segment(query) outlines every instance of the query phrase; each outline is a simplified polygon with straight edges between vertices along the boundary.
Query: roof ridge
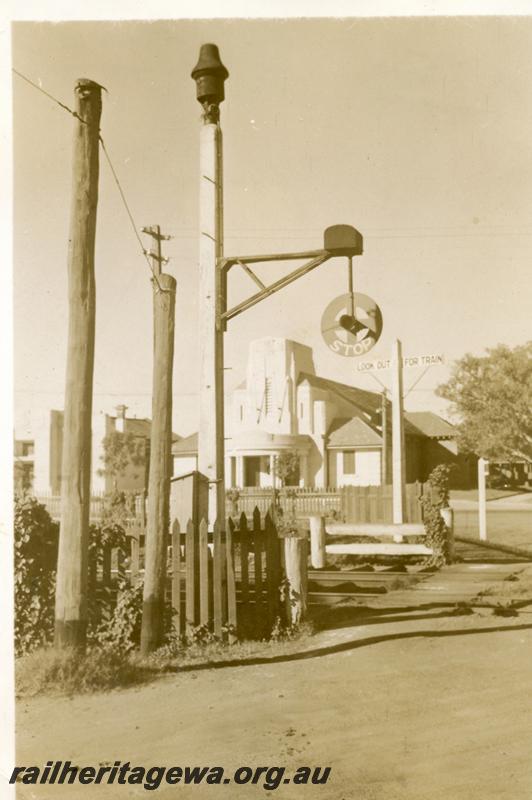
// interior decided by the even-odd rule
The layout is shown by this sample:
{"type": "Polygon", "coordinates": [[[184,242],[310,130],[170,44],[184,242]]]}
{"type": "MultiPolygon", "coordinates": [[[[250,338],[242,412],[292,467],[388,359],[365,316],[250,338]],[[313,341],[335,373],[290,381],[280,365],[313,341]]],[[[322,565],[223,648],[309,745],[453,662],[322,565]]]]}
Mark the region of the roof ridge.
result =
{"type": "Polygon", "coordinates": [[[358,392],[362,394],[367,395],[373,398],[378,398],[380,402],[381,393],[379,393],[356,386],[352,386],[333,379],[327,378],[302,371],[298,374],[298,380],[308,378],[316,380],[330,384],[334,387],[338,387],[345,390],[350,391],[358,392]]]}

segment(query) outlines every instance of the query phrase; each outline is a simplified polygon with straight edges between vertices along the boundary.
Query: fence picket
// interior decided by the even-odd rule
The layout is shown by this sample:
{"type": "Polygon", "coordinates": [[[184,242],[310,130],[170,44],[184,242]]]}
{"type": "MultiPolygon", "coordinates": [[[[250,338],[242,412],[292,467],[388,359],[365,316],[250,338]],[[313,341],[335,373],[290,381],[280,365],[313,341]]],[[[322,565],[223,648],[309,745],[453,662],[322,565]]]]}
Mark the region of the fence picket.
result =
{"type": "Polygon", "coordinates": [[[255,604],[255,612],[258,624],[260,625],[260,619],[262,612],[262,592],[263,588],[262,581],[262,548],[261,525],[261,517],[259,509],[256,506],[253,512],[253,537],[254,559],[254,582],[255,604]]]}
{"type": "Polygon", "coordinates": [[[130,544],[130,583],[132,587],[136,587],[139,576],[140,538],[140,533],[138,529],[133,531],[129,540],[130,544]]]}
{"type": "Polygon", "coordinates": [[[213,589],[214,633],[217,637],[222,638],[223,614],[222,587],[222,536],[221,527],[217,519],[214,525],[213,534],[213,589]]]}
{"type": "Polygon", "coordinates": [[[175,631],[180,635],[183,633],[183,617],[181,611],[181,537],[180,526],[178,520],[174,520],[172,527],[172,620],[175,631]]]}
{"type": "Polygon", "coordinates": [[[368,496],[369,494],[369,514],[370,522],[373,523],[377,522],[377,518],[378,514],[377,509],[377,494],[376,487],[369,487],[368,496]]]}
{"type": "Polygon", "coordinates": [[[242,603],[247,604],[249,601],[249,535],[246,515],[243,512],[240,517],[239,533],[240,549],[240,566],[241,576],[240,585],[241,593],[240,595],[242,603]]]}
{"type": "Polygon", "coordinates": [[[279,578],[278,574],[279,570],[279,541],[276,530],[272,523],[271,517],[267,513],[264,524],[264,533],[266,545],[266,569],[268,612],[268,620],[270,627],[274,622],[279,613],[279,578]]]}
{"type": "Polygon", "coordinates": [[[199,621],[201,625],[207,626],[209,622],[209,578],[208,561],[209,557],[208,538],[208,525],[206,520],[202,519],[199,525],[199,602],[200,606],[199,611],[199,621]]]}
{"type": "Polygon", "coordinates": [[[234,566],[234,545],[233,540],[234,524],[232,519],[228,519],[226,526],[226,558],[227,580],[227,621],[230,627],[229,638],[230,643],[235,641],[234,631],[236,631],[237,623],[236,592],[236,588],[234,566]]]}
{"type": "Polygon", "coordinates": [[[198,621],[197,616],[196,591],[196,584],[197,564],[195,542],[195,534],[196,528],[191,519],[187,522],[186,535],[185,557],[186,561],[186,623],[187,629],[196,626],[198,621]]]}

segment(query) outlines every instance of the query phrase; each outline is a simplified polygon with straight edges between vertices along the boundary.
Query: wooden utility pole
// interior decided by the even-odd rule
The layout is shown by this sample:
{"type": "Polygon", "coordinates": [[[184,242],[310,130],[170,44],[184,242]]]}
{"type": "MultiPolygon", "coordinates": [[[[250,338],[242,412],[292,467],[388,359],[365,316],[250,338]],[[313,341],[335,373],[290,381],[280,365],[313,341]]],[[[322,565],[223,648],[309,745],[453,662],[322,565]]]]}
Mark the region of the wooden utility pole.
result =
{"type": "Polygon", "coordinates": [[[388,402],[386,389],[383,389],[381,396],[381,417],[382,439],[381,477],[381,485],[384,486],[388,484],[388,413],[387,404],[388,402]]]}
{"type": "Polygon", "coordinates": [[[403,371],[402,346],[400,340],[394,340],[392,354],[392,468],[393,500],[393,524],[403,524],[406,504],[405,469],[404,415],[403,406],[403,371]]]}
{"type": "Polygon", "coordinates": [[[169,530],[170,481],[172,474],[172,385],[174,346],[176,281],[171,275],[161,273],[161,264],[167,261],[161,254],[161,241],[171,238],[161,234],[159,225],[142,229],[155,239],[155,252],[151,252],[154,276],[152,280],[153,288],[154,335],[152,407],[147,523],[145,543],[145,567],[141,637],[141,652],[144,656],[161,645],[163,637],[164,600],[166,576],[166,554],[169,530]]]}
{"type": "Polygon", "coordinates": [[[61,486],[61,517],[56,584],[55,623],[55,647],[73,646],[83,648],[86,638],[88,570],[88,540],[90,504],[91,430],[95,328],[95,287],[94,260],[99,168],[99,134],[101,111],[101,86],[89,79],[78,79],[75,88],[75,107],[77,116],[74,137],[72,198],[68,260],[69,325],[68,332],[61,486]]]}

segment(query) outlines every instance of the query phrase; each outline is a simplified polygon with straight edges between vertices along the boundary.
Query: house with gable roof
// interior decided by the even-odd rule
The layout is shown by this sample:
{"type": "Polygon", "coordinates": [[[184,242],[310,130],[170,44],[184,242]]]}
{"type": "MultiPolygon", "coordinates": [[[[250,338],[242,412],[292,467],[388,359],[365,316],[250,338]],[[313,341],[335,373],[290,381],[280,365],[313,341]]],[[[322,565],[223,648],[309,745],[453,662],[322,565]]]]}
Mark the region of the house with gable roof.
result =
{"type": "MultiPolygon", "coordinates": [[[[280,338],[268,337],[250,342],[245,381],[232,392],[226,415],[226,487],[267,487],[275,484],[275,458],[284,451],[295,451],[299,456],[299,469],[290,483],[304,487],[327,487],[353,485],[378,485],[391,480],[391,429],[383,430],[383,402],[387,402],[385,418],[391,421],[391,406],[380,394],[344,384],[316,375],[311,348],[298,342],[280,338]]],[[[475,467],[457,452],[454,427],[437,415],[427,412],[405,412],[405,436],[407,481],[424,480],[437,463],[452,463],[456,465],[455,482],[466,486],[475,467]]],[[[197,468],[197,433],[173,443],[174,476],[185,474],[197,468]]]]}

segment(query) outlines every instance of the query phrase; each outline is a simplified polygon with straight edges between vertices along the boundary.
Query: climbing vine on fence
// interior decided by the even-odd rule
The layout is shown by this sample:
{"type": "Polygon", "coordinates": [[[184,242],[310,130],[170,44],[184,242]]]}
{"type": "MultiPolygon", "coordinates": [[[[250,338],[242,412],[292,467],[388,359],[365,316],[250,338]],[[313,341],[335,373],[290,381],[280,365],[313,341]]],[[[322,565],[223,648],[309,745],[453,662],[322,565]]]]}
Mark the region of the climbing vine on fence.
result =
{"type": "Polygon", "coordinates": [[[440,510],[449,506],[449,480],[453,465],[440,464],[428,476],[429,490],[422,496],[421,501],[423,512],[423,519],[426,533],[425,544],[434,551],[427,561],[427,566],[440,567],[449,562],[450,553],[447,528],[440,510]]]}

